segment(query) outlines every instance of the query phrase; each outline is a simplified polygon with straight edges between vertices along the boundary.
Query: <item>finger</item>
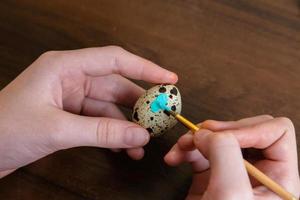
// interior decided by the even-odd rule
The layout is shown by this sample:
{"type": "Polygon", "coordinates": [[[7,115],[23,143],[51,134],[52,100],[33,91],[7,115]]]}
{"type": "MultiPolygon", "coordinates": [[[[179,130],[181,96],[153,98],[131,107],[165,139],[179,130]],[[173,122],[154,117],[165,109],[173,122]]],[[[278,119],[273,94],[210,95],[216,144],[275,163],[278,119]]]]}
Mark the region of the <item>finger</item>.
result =
{"type": "MultiPolygon", "coordinates": [[[[178,144],[175,144],[173,149],[165,155],[164,159],[167,164],[173,166],[177,166],[182,163],[184,162],[188,162],[193,163],[191,162],[201,161],[205,159],[205,163],[204,161],[205,167],[207,163],[206,160],[198,150],[189,151],[185,151],[181,150],[178,146],[178,144]]],[[[201,168],[203,168],[202,166],[201,168]]],[[[206,166],[205,168],[207,168],[206,166]]]]}
{"type": "Polygon", "coordinates": [[[143,158],[144,154],[144,149],[142,148],[133,148],[125,150],[127,151],[128,156],[135,160],[139,160],[143,158]]]}
{"type": "MultiPolygon", "coordinates": [[[[234,130],[228,130],[220,132],[219,133],[225,134],[229,133],[234,135],[238,140],[241,147],[246,148],[253,147],[259,149],[263,149],[263,155],[269,160],[265,160],[273,163],[268,169],[264,170],[261,166],[257,166],[269,176],[277,179],[282,182],[281,186],[282,185],[289,190],[295,193],[299,189],[295,189],[295,185],[299,187],[300,183],[299,182],[297,155],[295,132],[294,130],[293,123],[288,118],[280,117],[282,118],[277,118],[251,126],[246,127],[234,130]],[[270,172],[270,168],[275,165],[276,163],[276,170],[270,172]]],[[[264,165],[266,166],[266,162],[264,165]]]]}
{"type": "Polygon", "coordinates": [[[183,159],[180,153],[177,153],[180,151],[178,147],[178,144],[175,144],[167,154],[165,155],[164,160],[168,165],[172,166],[176,166],[180,163],[183,162],[183,159]]]}
{"type": "Polygon", "coordinates": [[[209,163],[208,162],[201,153],[197,150],[188,151],[184,151],[179,148],[178,144],[175,144],[173,148],[165,155],[164,159],[167,164],[171,166],[177,166],[182,163],[186,162],[191,163],[194,172],[200,172],[205,170],[209,167],[209,163]]]}
{"type": "Polygon", "coordinates": [[[91,98],[103,101],[111,102],[126,106],[127,107],[133,107],[138,98],[143,94],[145,90],[131,81],[119,75],[113,74],[114,75],[109,75],[101,77],[93,77],[89,78],[86,96],[90,97],[91,98]]]}
{"type": "Polygon", "coordinates": [[[121,120],[114,119],[110,118],[94,117],[90,117],[80,116],[69,113],[62,111],[56,111],[59,112],[55,114],[55,119],[50,119],[56,122],[57,126],[50,135],[51,135],[52,143],[59,149],[69,148],[73,147],[82,146],[94,146],[108,148],[132,148],[141,147],[148,143],[149,139],[149,133],[143,128],[136,124],[132,122],[121,120]]]}
{"type": "MultiPolygon", "coordinates": [[[[106,117],[124,120],[126,120],[126,118],[122,112],[120,110],[115,104],[109,102],[105,102],[92,99],[88,98],[85,98],[82,105],[82,109],[81,114],[88,116],[93,116],[98,117],[103,116],[101,117],[106,117]]],[[[112,152],[118,153],[122,151],[120,148],[114,148],[116,149],[111,149],[112,152]]]]}
{"type": "Polygon", "coordinates": [[[0,174],[0,178],[1,178],[10,174],[16,170],[17,169],[13,169],[11,170],[1,171],[0,174]]]}
{"type": "Polygon", "coordinates": [[[187,132],[189,133],[182,135],[184,136],[181,136],[177,142],[178,145],[181,150],[186,151],[190,151],[195,149],[195,147],[193,141],[193,136],[191,132],[187,132]]]}
{"type": "MultiPolygon", "coordinates": [[[[253,126],[231,131],[232,135],[233,133],[239,141],[240,145],[245,148],[252,147],[260,149],[263,149],[263,155],[271,162],[276,162],[277,169],[268,176],[274,176],[279,175],[274,178],[281,178],[282,184],[286,188],[295,193],[300,190],[295,188],[295,186],[299,188],[299,176],[297,158],[297,153],[295,133],[292,121],[287,118],[281,117],[259,124],[253,126]]],[[[267,169],[266,171],[267,175],[269,172],[267,169]]],[[[227,130],[222,133],[226,134],[227,130]]]]}
{"type": "Polygon", "coordinates": [[[117,153],[121,152],[123,150],[119,148],[113,148],[115,149],[110,149],[112,152],[117,153]]]}
{"type": "Polygon", "coordinates": [[[100,101],[88,98],[85,98],[82,105],[82,109],[81,113],[84,115],[88,116],[103,117],[113,118],[117,119],[126,120],[126,118],[119,108],[113,103],[110,102],[100,101]]]}
{"type": "Polygon", "coordinates": [[[194,139],[195,146],[203,153],[205,154],[209,160],[210,164],[211,174],[207,191],[213,199],[249,199],[253,196],[250,182],[244,164],[241,151],[238,142],[233,135],[229,134],[215,134],[210,131],[206,130],[201,130],[195,134],[194,139]],[[239,188],[239,192],[237,192],[236,188],[239,188]]]}
{"type": "MultiPolygon", "coordinates": [[[[134,160],[139,160],[143,158],[144,156],[144,149],[142,148],[129,148],[131,149],[126,149],[126,151],[129,157],[130,157],[134,160]]],[[[122,149],[111,149],[113,152],[118,153],[122,151],[122,149]]]]}
{"type": "MultiPolygon", "coordinates": [[[[116,105],[110,102],[105,102],[92,99],[88,98],[85,98],[82,105],[82,109],[81,113],[84,115],[88,116],[103,117],[113,118],[122,120],[126,120],[126,118],[124,115],[116,105]]],[[[110,150],[116,153],[118,153],[122,151],[123,150],[119,148],[115,148],[110,150]]]]}
{"type": "Polygon", "coordinates": [[[210,170],[205,170],[207,171],[202,171],[204,172],[194,174],[193,177],[192,183],[190,187],[188,197],[199,197],[203,195],[207,189],[207,188],[209,181],[210,174],[210,170]]]}
{"type": "Polygon", "coordinates": [[[297,151],[296,150],[296,142],[293,124],[289,119],[285,118],[275,118],[275,119],[262,123],[236,130],[223,131],[225,134],[229,132],[235,135],[240,143],[241,147],[246,148],[252,147],[260,149],[264,149],[263,154],[269,159],[280,161],[287,161],[296,160],[297,151]]]}
{"type": "Polygon", "coordinates": [[[149,61],[133,54],[119,47],[113,46],[106,46],[108,47],[96,48],[88,48],[84,49],[67,51],[55,52],[49,53],[55,58],[57,62],[63,63],[63,72],[67,69],[81,71],[86,74],[92,76],[101,76],[111,74],[119,74],[126,77],[138,80],[143,80],[148,82],[157,83],[169,83],[173,84],[177,82],[177,75],[172,72],[168,71],[149,61]]]}
{"type": "MultiPolygon", "coordinates": [[[[82,113],[83,115],[99,117],[105,117],[118,119],[122,120],[126,120],[126,118],[119,108],[114,104],[109,102],[98,101],[93,99],[85,98],[83,104],[82,109],[82,113]]],[[[118,153],[122,151],[123,150],[119,148],[115,148],[110,150],[113,152],[118,153]]]]}
{"type": "Polygon", "coordinates": [[[246,118],[236,121],[221,121],[211,120],[207,120],[204,122],[203,122],[201,126],[206,129],[208,129],[212,131],[221,131],[231,129],[237,129],[242,127],[249,126],[259,123],[265,122],[270,120],[274,118],[273,117],[269,115],[259,115],[261,116],[249,117],[251,118],[246,118]]]}
{"type": "Polygon", "coordinates": [[[192,165],[194,172],[199,172],[205,170],[209,167],[209,163],[208,162],[198,150],[195,150],[195,147],[193,141],[193,136],[190,131],[188,133],[180,137],[178,141],[166,155],[164,158],[166,163],[172,166],[176,166],[184,162],[188,162],[192,165]]]}

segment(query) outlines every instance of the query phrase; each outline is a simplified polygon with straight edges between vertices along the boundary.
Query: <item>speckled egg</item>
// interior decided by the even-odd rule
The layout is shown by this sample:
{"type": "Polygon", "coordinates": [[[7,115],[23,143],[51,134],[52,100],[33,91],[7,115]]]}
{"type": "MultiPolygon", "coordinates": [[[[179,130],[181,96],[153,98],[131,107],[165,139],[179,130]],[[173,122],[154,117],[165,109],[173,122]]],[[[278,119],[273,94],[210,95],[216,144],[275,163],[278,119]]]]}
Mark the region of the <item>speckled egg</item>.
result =
{"type": "Polygon", "coordinates": [[[132,118],[134,122],[138,124],[147,129],[151,136],[160,136],[175,125],[176,125],[177,121],[175,118],[162,109],[154,112],[151,106],[152,103],[157,100],[157,97],[163,95],[166,99],[166,106],[173,111],[180,114],[182,106],[181,97],[180,93],[177,87],[173,85],[158,85],[151,88],[144,93],[137,101],[134,107],[132,118]]]}

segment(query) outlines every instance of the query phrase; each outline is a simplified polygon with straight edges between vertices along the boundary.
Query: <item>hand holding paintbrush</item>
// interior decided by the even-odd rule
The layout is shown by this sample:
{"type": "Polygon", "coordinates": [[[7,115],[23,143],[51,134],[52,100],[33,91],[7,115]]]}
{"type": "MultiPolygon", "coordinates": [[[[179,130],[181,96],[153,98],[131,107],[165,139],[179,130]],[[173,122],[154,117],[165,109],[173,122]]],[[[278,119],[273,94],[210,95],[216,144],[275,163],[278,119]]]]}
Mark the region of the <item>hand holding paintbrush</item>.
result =
{"type": "MultiPolygon", "coordinates": [[[[201,196],[202,193],[211,193],[208,199],[220,199],[245,199],[245,194],[239,195],[242,193],[247,193],[246,197],[252,199],[252,195],[260,198],[264,197],[271,199],[280,197],[287,200],[295,200],[297,199],[293,194],[299,195],[299,178],[297,166],[297,156],[294,131],[292,123],[287,118],[269,119],[272,117],[258,117],[251,119],[245,119],[233,125],[229,123],[222,126],[218,126],[205,123],[202,126],[203,130],[179,114],[181,110],[181,103],[179,91],[175,86],[169,85],[159,85],[150,89],[140,97],[135,106],[133,117],[135,121],[148,130],[152,136],[157,136],[169,129],[176,124],[176,120],[182,123],[194,133],[198,133],[191,139],[189,146],[197,147],[198,151],[189,152],[186,159],[195,166],[195,154],[205,153],[210,162],[211,176],[206,190],[203,191],[203,177],[197,183],[198,187],[192,187],[192,190],[197,190],[196,194],[201,196]],[[261,161],[255,166],[242,158],[240,147],[247,148],[251,147],[260,149],[264,149],[263,152],[266,159],[261,161]],[[210,139],[200,139],[205,131],[210,133],[208,138],[219,138],[217,142],[222,143],[227,141],[230,135],[230,145],[220,146],[214,146],[210,139]],[[246,170],[256,181],[253,190],[246,172],[246,170]],[[234,184],[236,192],[231,191],[234,184]],[[262,193],[261,189],[269,188],[262,193]],[[228,193],[228,189],[231,196],[225,197],[228,193]],[[208,148],[211,153],[206,153],[208,148]],[[221,141],[219,137],[224,136],[221,141]],[[204,140],[206,142],[198,142],[204,140]],[[260,167],[263,171],[259,170],[260,167]]],[[[181,162],[185,156],[184,151],[186,151],[185,147],[180,146],[180,141],[166,157],[166,162],[170,164],[181,162]],[[176,147],[177,149],[177,158],[176,155],[176,147]]],[[[206,159],[205,165],[208,170],[208,163],[206,159]]]]}
{"type": "MultiPolygon", "coordinates": [[[[269,161],[265,160],[259,166],[263,167],[266,172],[278,176],[277,179],[281,182],[285,179],[290,181],[290,182],[295,184],[290,187],[283,183],[286,188],[294,188],[289,191],[300,191],[295,188],[299,187],[299,177],[298,175],[291,177],[292,174],[299,174],[296,170],[294,173],[288,173],[291,167],[297,170],[297,163],[296,161],[297,157],[295,148],[295,144],[292,131],[293,131],[292,124],[285,118],[272,119],[266,120],[269,117],[262,116],[264,117],[259,117],[247,119],[242,122],[238,122],[235,124],[218,123],[214,122],[202,124],[206,128],[210,128],[213,130],[235,129],[237,130],[229,131],[236,135],[240,143],[246,147],[252,146],[256,147],[265,148],[264,153],[267,156],[277,156],[276,160],[269,161]],[[279,152],[283,147],[289,145],[285,143],[290,143],[290,149],[284,154],[278,155],[279,152]],[[262,130],[270,130],[270,135],[267,139],[260,134],[262,130]],[[251,125],[258,124],[252,129],[245,124],[251,125]],[[243,123],[245,123],[244,129],[240,129],[243,123]],[[268,166],[273,167],[267,171],[266,171],[268,166]],[[253,135],[248,136],[248,142],[246,134],[252,134],[253,135]],[[296,160],[287,160],[292,157],[296,160]],[[286,173],[289,175],[284,176],[282,175],[286,173]],[[291,132],[285,132],[285,130],[289,130],[291,132]],[[277,131],[273,129],[277,127],[277,131]],[[254,129],[261,129],[259,130],[252,130],[254,129]],[[276,170],[273,169],[277,166],[276,170]]],[[[243,162],[249,174],[273,192],[266,191],[260,195],[258,191],[262,189],[261,186],[256,185],[256,186],[253,190],[254,195],[262,197],[267,195],[271,199],[275,198],[275,193],[282,198],[282,199],[293,200],[298,199],[288,192],[280,185],[267,176],[261,171],[245,160],[243,162]]],[[[182,116],[171,111],[168,112],[172,115],[187,127],[193,132],[199,131],[199,127],[195,125],[182,116]]],[[[188,136],[183,136],[183,140],[178,142],[177,148],[181,146],[186,146],[188,136]]],[[[182,158],[183,154],[180,149],[173,149],[172,153],[174,157],[174,152],[182,158]]],[[[172,154],[167,154],[166,159],[167,163],[171,164],[174,162],[174,158],[170,158],[172,154]]],[[[189,146],[193,142],[189,136],[189,146]]],[[[233,169],[224,169],[227,170],[229,174],[233,169]]],[[[240,190],[243,186],[241,177],[240,190]]],[[[231,185],[230,180],[227,180],[229,186],[231,185]]],[[[175,155],[175,162],[181,162],[177,160],[175,155]]],[[[236,174],[238,172],[238,166],[233,166],[237,168],[236,174]]],[[[207,141],[205,145],[210,145],[207,141]]],[[[192,190],[196,190],[192,186],[192,190]]],[[[234,162],[229,160],[228,160],[228,162],[234,162]]]]}

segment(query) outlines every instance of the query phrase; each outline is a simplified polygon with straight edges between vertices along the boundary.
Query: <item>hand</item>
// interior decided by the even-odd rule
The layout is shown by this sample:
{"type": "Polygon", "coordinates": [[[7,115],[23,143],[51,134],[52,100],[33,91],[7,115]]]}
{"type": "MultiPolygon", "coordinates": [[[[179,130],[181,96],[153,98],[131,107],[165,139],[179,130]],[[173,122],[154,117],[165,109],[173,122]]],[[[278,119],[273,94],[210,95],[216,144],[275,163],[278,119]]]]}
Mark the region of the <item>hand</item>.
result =
{"type": "Polygon", "coordinates": [[[242,154],[240,148],[255,148],[261,150],[264,158],[254,163],[256,167],[297,197],[299,197],[300,191],[300,184],[298,170],[296,141],[294,128],[292,122],[286,118],[274,118],[270,116],[263,115],[244,119],[237,121],[225,122],[208,120],[201,124],[202,129],[193,135],[190,133],[183,135],[165,157],[166,163],[173,166],[179,165],[180,163],[187,162],[191,163],[194,173],[193,182],[188,194],[187,199],[212,199],[216,200],[247,199],[258,199],[271,200],[280,199],[277,195],[267,189],[258,182],[248,177],[246,170],[243,163],[242,154]]]}
{"type": "Polygon", "coordinates": [[[128,122],[116,105],[121,105],[131,108],[139,96],[143,93],[143,89],[124,77],[156,83],[169,83],[173,84],[177,82],[177,75],[162,68],[146,60],[132,54],[118,47],[110,46],[102,48],[93,48],[70,51],[54,51],[45,53],[4,89],[0,93],[0,177],[5,175],[20,167],[32,162],[57,150],[80,146],[93,146],[107,148],[126,148],[129,155],[134,159],[140,159],[144,153],[142,148],[149,140],[149,134],[145,129],[132,122],[128,122]]]}

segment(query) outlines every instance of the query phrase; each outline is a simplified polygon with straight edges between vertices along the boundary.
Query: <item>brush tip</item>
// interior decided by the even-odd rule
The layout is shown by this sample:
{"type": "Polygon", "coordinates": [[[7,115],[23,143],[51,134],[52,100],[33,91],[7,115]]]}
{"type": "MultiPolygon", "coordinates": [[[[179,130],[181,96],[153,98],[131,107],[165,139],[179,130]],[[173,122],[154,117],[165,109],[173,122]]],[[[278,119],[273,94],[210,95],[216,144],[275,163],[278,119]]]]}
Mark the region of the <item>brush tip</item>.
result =
{"type": "Polygon", "coordinates": [[[175,111],[169,110],[165,110],[166,112],[174,117],[176,117],[177,113],[173,112],[175,111]]]}

